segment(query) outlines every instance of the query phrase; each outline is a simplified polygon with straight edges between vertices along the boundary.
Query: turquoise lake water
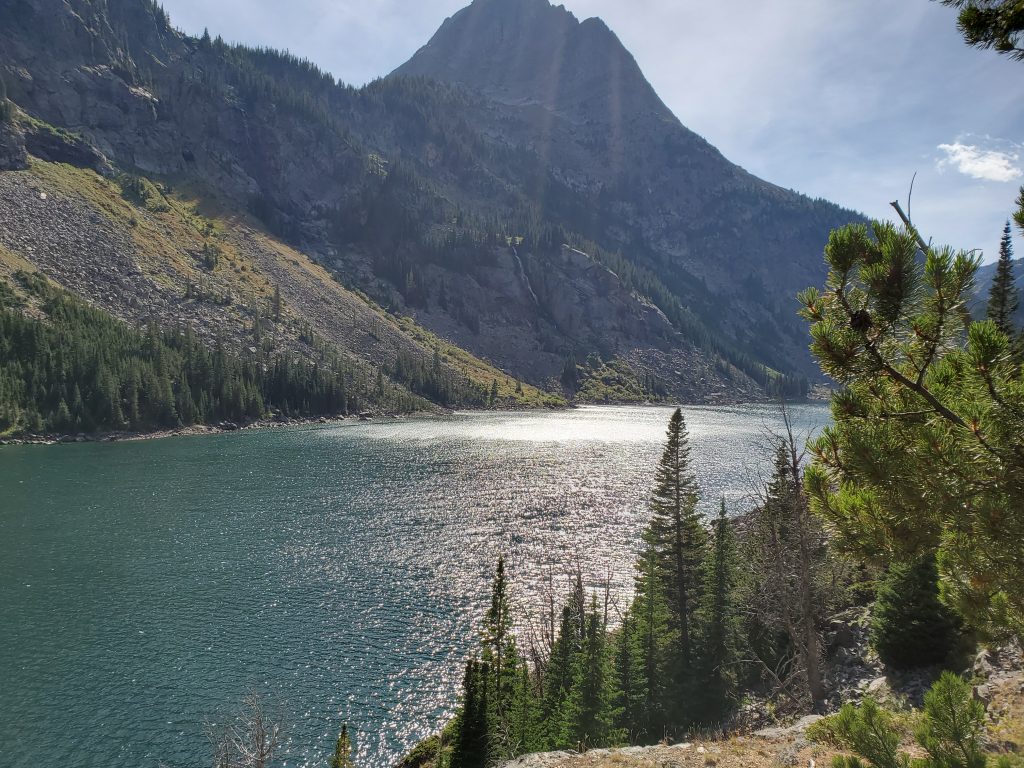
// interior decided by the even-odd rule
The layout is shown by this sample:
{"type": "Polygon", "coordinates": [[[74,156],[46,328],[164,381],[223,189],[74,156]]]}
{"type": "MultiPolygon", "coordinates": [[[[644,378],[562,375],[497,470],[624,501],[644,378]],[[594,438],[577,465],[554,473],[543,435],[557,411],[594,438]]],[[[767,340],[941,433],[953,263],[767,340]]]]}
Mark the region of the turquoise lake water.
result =
{"type": "MultiPolygon", "coordinates": [[[[0,753],[4,766],[147,768],[209,765],[211,752],[203,727],[232,713],[246,693],[256,690],[285,727],[283,766],[324,765],[342,720],[355,729],[359,766],[391,766],[410,745],[439,728],[456,706],[462,662],[472,646],[497,555],[505,552],[525,629],[539,614],[550,584],[560,593],[576,564],[593,590],[609,583],[613,614],[629,600],[633,559],[669,414],[668,408],[590,407],[560,412],[458,414],[451,417],[282,429],[136,442],[0,448],[0,753]]],[[[749,508],[756,481],[770,466],[771,444],[764,429],[780,426],[778,410],[760,406],[685,409],[704,510],[714,513],[723,494],[731,511],[749,508]]],[[[829,416],[822,406],[796,406],[790,411],[801,434],[819,428],[829,416]]]]}

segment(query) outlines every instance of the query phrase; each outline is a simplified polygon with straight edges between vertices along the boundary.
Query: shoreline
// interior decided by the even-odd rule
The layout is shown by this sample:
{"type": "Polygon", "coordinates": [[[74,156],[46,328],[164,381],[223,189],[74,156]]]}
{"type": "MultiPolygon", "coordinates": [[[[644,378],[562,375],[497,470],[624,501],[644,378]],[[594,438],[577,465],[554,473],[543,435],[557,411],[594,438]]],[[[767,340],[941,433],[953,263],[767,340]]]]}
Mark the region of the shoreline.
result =
{"type": "Polygon", "coordinates": [[[405,419],[428,414],[389,414],[375,413],[371,415],[361,414],[299,417],[280,420],[276,419],[261,419],[246,423],[223,421],[217,424],[200,424],[143,432],[120,431],[89,433],[33,435],[0,439],[0,447],[20,445],[51,445],[93,443],[132,442],[170,438],[211,435],[245,431],[267,430],[321,424],[340,424],[348,422],[370,422],[383,419],[405,419]]]}
{"type": "MultiPolygon", "coordinates": [[[[267,430],[303,426],[353,423],[368,423],[385,420],[402,420],[452,415],[458,412],[491,413],[511,413],[531,411],[571,410],[581,407],[725,407],[757,403],[765,404],[759,401],[739,401],[724,403],[679,403],[644,401],[640,402],[614,402],[602,403],[592,402],[570,403],[557,408],[547,407],[440,409],[436,411],[421,411],[406,413],[364,412],[360,414],[311,416],[282,419],[269,418],[238,424],[228,421],[205,425],[200,424],[145,432],[118,431],[87,433],[50,434],[0,438],[0,447],[32,445],[50,446],[67,444],[129,442],[221,434],[244,431],[267,430]]],[[[812,404],[827,405],[829,401],[815,398],[807,398],[792,404],[812,404]]]]}

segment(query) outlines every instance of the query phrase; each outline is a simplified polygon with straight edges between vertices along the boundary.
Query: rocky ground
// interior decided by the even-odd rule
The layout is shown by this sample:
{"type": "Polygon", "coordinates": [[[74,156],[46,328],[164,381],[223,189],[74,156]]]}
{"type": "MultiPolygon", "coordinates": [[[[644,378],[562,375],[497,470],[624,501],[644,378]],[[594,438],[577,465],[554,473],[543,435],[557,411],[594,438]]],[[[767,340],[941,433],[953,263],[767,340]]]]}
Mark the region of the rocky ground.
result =
{"type": "Polygon", "coordinates": [[[827,766],[835,750],[808,742],[801,731],[773,734],[737,736],[716,740],[698,740],[670,745],[591,750],[585,753],[560,752],[528,755],[504,764],[502,768],[742,768],[792,766],[827,766]]]}
{"type": "Polygon", "coordinates": [[[84,169],[33,160],[30,169],[0,173],[0,280],[20,269],[37,270],[88,302],[135,326],[153,322],[162,328],[187,327],[208,344],[223,343],[229,350],[261,347],[310,359],[319,355],[308,341],[311,335],[330,344],[359,373],[371,380],[380,366],[386,377],[399,358],[431,360],[438,352],[442,366],[449,366],[486,388],[497,378],[502,399],[534,405],[544,404],[544,394],[526,385],[520,393],[501,371],[426,331],[410,320],[392,316],[364,296],[347,288],[304,254],[270,236],[243,217],[203,209],[193,201],[151,185],[152,197],[144,204],[127,198],[119,183],[84,169]],[[281,310],[277,317],[273,308],[275,292],[279,294],[281,310]],[[258,320],[261,329],[258,342],[254,330],[258,320]]]}
{"type": "MultiPolygon", "coordinates": [[[[773,708],[765,701],[751,701],[740,713],[734,733],[697,738],[682,743],[614,749],[595,749],[580,753],[566,751],[526,755],[504,764],[501,768],[777,768],[783,766],[828,767],[836,749],[808,740],[807,728],[823,716],[819,715],[790,716],[773,719],[773,708]]],[[[827,673],[833,690],[828,702],[830,713],[847,701],[859,702],[869,695],[892,709],[920,708],[924,694],[940,671],[932,668],[903,672],[888,671],[867,645],[867,613],[862,609],[854,609],[835,620],[827,637],[830,647],[827,673]]],[[[1013,645],[996,650],[982,649],[964,671],[975,683],[974,696],[986,705],[989,722],[989,749],[999,753],[1024,751],[1024,654],[1019,646],[1013,645]]]]}

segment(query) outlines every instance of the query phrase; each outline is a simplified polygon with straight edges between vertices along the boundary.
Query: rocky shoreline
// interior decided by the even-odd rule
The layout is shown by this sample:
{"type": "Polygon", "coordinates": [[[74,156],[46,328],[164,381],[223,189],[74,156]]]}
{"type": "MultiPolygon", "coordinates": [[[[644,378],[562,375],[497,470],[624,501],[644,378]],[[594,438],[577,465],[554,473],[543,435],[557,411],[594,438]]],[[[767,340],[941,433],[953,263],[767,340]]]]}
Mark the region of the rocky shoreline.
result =
{"type": "Polygon", "coordinates": [[[262,430],[321,424],[337,424],[386,419],[413,418],[420,414],[365,413],[357,414],[276,419],[264,419],[243,423],[225,421],[208,425],[193,425],[147,432],[118,431],[95,433],[29,435],[18,437],[0,438],[0,446],[23,445],[50,445],[82,443],[141,441],[174,437],[219,434],[240,431],[262,430]]]}
{"type": "MultiPolygon", "coordinates": [[[[341,423],[387,419],[407,419],[450,414],[455,411],[440,409],[436,411],[425,411],[410,413],[399,413],[368,411],[357,414],[316,416],[292,418],[273,417],[242,423],[227,421],[205,425],[199,424],[149,432],[115,431],[92,433],[77,433],[33,434],[0,438],[0,447],[18,445],[48,445],[107,442],[139,441],[174,437],[219,434],[228,432],[273,429],[307,425],[341,423]]],[[[670,404],[653,401],[642,402],[570,403],[557,409],[571,409],[582,406],[658,407],[670,404]]],[[[463,410],[488,410],[496,412],[510,412],[530,410],[552,410],[552,407],[536,408],[511,407],[490,409],[458,409],[463,410]]],[[[744,401],[730,401],[726,402],[706,403],[698,404],[719,406],[742,405],[744,401]]],[[[825,404],[822,400],[808,399],[801,402],[808,404],[825,404]]]]}

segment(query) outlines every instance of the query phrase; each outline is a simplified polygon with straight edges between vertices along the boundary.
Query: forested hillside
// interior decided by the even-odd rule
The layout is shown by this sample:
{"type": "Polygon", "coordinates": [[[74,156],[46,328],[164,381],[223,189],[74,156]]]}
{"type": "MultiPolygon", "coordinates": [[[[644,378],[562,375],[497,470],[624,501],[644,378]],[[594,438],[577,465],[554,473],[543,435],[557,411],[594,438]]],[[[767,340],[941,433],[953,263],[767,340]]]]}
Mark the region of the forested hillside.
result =
{"type": "Polygon", "coordinates": [[[26,273],[14,275],[19,292],[0,282],[0,434],[23,431],[38,433],[72,433],[120,430],[147,431],[231,420],[237,422],[260,418],[274,412],[286,417],[357,412],[372,404],[404,411],[423,407],[427,404],[396,387],[381,387],[345,367],[327,348],[321,348],[317,363],[294,360],[288,353],[248,355],[246,359],[229,353],[220,345],[212,349],[201,343],[188,327],[159,330],[153,322],[144,330],[136,330],[47,283],[44,278],[26,273]],[[35,310],[31,315],[18,311],[28,306],[35,310]]]}
{"type": "Polygon", "coordinates": [[[550,405],[565,401],[518,381],[407,320],[392,317],[368,298],[346,289],[323,269],[245,220],[211,208],[200,208],[194,200],[130,173],[107,180],[90,170],[33,160],[31,170],[0,173],[0,284],[13,299],[6,303],[7,324],[41,347],[13,347],[3,405],[7,413],[1,433],[153,429],[271,415],[341,415],[365,410],[404,411],[445,407],[502,407],[550,405]],[[251,392],[222,395],[221,382],[200,386],[175,364],[148,377],[129,371],[139,361],[138,342],[154,328],[174,346],[183,333],[196,352],[235,361],[251,392]],[[98,418],[83,391],[83,412],[75,415],[74,376],[63,364],[27,370],[38,353],[76,362],[81,387],[96,385],[108,395],[112,389],[101,372],[114,377],[119,405],[98,418]],[[295,398],[269,397],[260,381],[275,366],[308,381],[295,398]],[[136,417],[135,393],[144,398],[176,405],[136,417]],[[197,409],[178,409],[176,400],[188,380],[197,409]],[[120,354],[136,361],[115,371],[109,366],[120,354]],[[73,419],[56,418],[63,398],[73,419]],[[120,339],[109,349],[94,333],[120,339]],[[210,409],[200,408],[200,389],[205,389],[210,409]],[[215,399],[234,403],[229,409],[212,405],[215,399]],[[81,334],[68,315],[82,318],[81,334]]]}

